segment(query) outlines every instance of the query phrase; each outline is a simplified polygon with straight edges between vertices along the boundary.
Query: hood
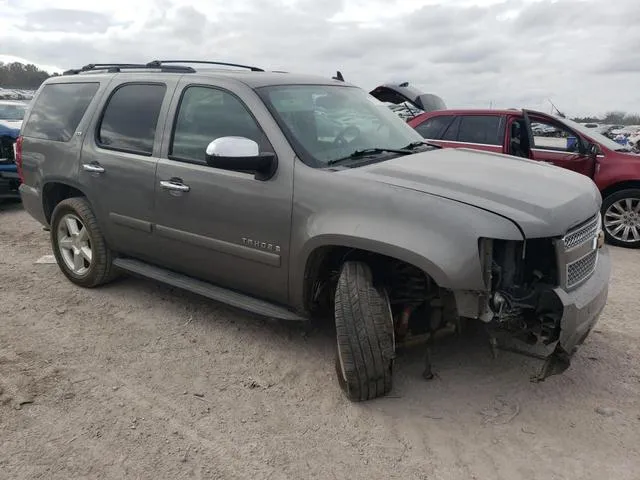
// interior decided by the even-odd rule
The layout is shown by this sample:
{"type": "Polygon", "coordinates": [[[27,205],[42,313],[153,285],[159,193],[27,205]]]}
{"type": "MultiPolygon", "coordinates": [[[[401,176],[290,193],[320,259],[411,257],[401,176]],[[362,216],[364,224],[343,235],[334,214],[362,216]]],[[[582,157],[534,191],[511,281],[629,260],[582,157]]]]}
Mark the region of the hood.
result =
{"type": "Polygon", "coordinates": [[[593,216],[600,209],[601,195],[589,177],[544,163],[503,155],[464,149],[443,149],[419,153],[361,167],[345,170],[344,174],[443,197],[481,208],[510,219],[519,225],[527,238],[558,236],[564,235],[567,230],[593,216]]]}
{"type": "Polygon", "coordinates": [[[378,86],[369,93],[380,101],[386,103],[390,103],[396,105],[407,102],[423,112],[430,112],[436,110],[441,110],[446,109],[446,105],[442,99],[436,95],[425,93],[405,82],[398,84],[386,84],[378,86]]]}
{"type": "Polygon", "coordinates": [[[636,162],[640,161],[640,153],[630,152],[625,152],[615,151],[612,153],[614,153],[617,159],[621,159],[623,160],[632,162],[636,162]]]}

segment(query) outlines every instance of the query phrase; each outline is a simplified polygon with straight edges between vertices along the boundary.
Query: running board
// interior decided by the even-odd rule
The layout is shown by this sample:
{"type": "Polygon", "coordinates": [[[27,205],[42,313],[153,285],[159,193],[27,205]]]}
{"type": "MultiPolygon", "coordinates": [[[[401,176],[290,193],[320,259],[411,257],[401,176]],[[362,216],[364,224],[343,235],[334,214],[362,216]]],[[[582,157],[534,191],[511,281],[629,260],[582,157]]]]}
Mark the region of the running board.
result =
{"type": "Polygon", "coordinates": [[[267,317],[284,320],[306,321],[307,319],[283,307],[233,291],[199,280],[136,260],[124,258],[116,258],[113,262],[114,266],[131,273],[135,274],[173,286],[243,310],[267,317]]]}

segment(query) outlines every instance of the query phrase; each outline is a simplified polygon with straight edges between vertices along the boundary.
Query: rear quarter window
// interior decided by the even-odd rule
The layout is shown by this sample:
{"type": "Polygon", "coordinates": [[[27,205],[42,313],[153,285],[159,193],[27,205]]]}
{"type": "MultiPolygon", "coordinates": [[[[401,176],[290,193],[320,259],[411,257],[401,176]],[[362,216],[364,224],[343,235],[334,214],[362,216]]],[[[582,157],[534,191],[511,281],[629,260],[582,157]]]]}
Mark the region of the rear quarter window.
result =
{"type": "Polygon", "coordinates": [[[422,135],[426,139],[430,139],[439,140],[448,126],[452,121],[454,117],[450,115],[443,115],[430,118],[419,125],[415,127],[416,131],[422,135]]]}
{"type": "Polygon", "coordinates": [[[61,142],[66,142],[70,140],[83,117],[90,103],[94,97],[100,85],[98,82],[84,82],[82,83],[62,83],[45,85],[35,101],[27,121],[22,130],[22,136],[61,142]]]}

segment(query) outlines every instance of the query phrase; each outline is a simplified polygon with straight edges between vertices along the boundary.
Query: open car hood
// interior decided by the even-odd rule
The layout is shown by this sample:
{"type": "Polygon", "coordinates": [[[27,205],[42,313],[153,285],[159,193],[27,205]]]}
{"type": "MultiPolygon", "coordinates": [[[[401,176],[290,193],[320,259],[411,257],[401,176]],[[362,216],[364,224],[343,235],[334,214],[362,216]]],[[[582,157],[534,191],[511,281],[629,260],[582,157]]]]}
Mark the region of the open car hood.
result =
{"type": "Polygon", "coordinates": [[[381,102],[390,103],[396,105],[404,103],[408,103],[422,112],[428,112],[436,110],[442,110],[447,108],[445,102],[437,95],[423,92],[415,87],[408,84],[408,82],[397,84],[384,84],[377,87],[369,93],[381,102]]]}

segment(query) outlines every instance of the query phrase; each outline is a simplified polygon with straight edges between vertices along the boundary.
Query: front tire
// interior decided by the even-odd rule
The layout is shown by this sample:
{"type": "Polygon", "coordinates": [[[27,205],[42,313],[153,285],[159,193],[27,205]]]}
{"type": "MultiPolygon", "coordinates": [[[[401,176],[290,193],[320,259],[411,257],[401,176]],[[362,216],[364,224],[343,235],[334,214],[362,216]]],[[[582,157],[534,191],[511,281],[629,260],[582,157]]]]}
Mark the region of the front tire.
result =
{"type": "Polygon", "coordinates": [[[619,191],[608,196],[604,199],[602,207],[603,227],[607,243],[616,246],[631,248],[640,248],[640,189],[631,188],[619,191]]]}
{"type": "Polygon", "coordinates": [[[81,196],[62,200],[55,208],[52,214],[50,233],[53,252],[59,267],[65,276],[73,283],[80,286],[90,288],[104,284],[113,279],[115,274],[112,264],[113,256],[105,241],[96,219],[87,200],[81,196]]]}
{"type": "Polygon", "coordinates": [[[351,401],[365,401],[386,395],[392,390],[392,373],[395,348],[393,320],[387,295],[373,285],[372,271],[367,264],[360,262],[346,262],[342,268],[335,294],[335,318],[337,341],[336,373],[342,390],[351,401]]]}

